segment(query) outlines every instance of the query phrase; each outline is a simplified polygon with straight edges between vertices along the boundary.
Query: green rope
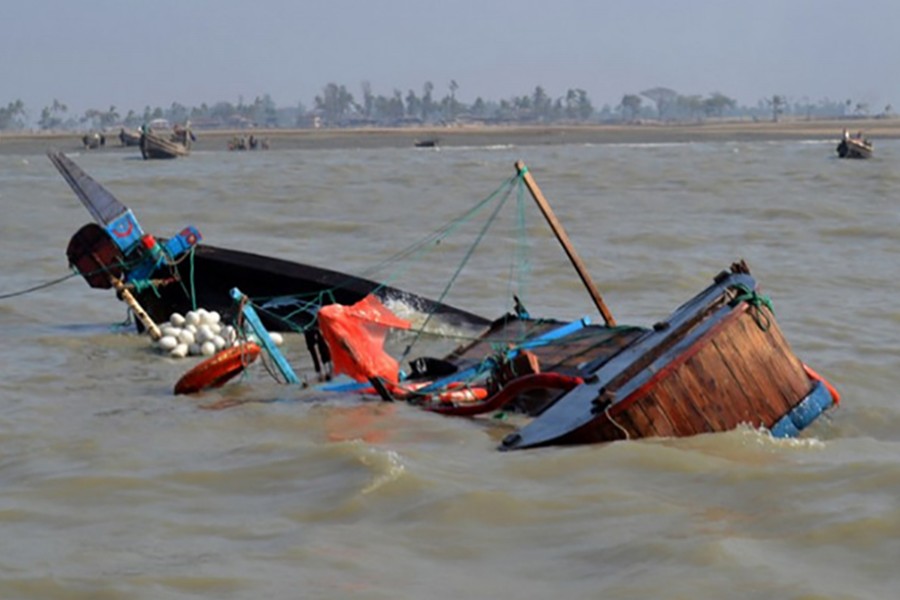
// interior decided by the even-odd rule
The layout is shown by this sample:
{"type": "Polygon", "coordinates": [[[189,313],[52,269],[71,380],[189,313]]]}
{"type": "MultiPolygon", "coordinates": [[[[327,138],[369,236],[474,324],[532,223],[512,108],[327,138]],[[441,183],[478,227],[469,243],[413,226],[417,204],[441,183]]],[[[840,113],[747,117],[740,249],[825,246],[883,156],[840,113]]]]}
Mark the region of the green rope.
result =
{"type": "MultiPolygon", "coordinates": [[[[409,246],[364,271],[360,276],[376,280],[378,284],[372,291],[376,294],[396,280],[403,269],[397,266],[385,279],[378,279],[374,274],[385,270],[385,266],[421,259],[424,253],[440,245],[441,241],[454,233],[463,225],[471,220],[487,207],[492,205],[501,195],[500,202],[494,209],[485,225],[467,253],[458,269],[437,300],[437,306],[443,302],[463,268],[485,235],[490,225],[496,218],[499,210],[509,197],[514,183],[520,178],[516,175],[507,179],[489,195],[474,206],[409,246]]],[[[302,312],[308,312],[316,315],[319,307],[336,301],[335,293],[345,287],[340,283],[332,287],[312,294],[281,295],[277,298],[300,300],[299,306],[286,316],[273,315],[264,309],[259,309],[287,324],[291,318],[302,312]]],[[[427,314],[423,325],[415,331],[415,338],[408,348],[405,357],[422,335],[426,334],[425,328],[434,315],[433,311],[427,314]]],[[[256,308],[262,302],[276,298],[277,297],[254,297],[250,299],[256,308]]],[[[457,336],[461,339],[475,339],[464,336],[457,336]]]]}
{"type": "MultiPolygon", "coordinates": [[[[499,201],[473,243],[467,251],[460,264],[440,295],[437,300],[438,304],[442,304],[456,280],[464,268],[487,233],[488,230],[496,219],[500,209],[504,206],[510,195],[511,187],[507,187],[507,192],[499,201]]],[[[405,349],[399,361],[401,363],[405,360],[421,336],[418,332],[413,340],[405,349]]],[[[434,312],[429,312],[425,320],[422,325],[421,329],[424,330],[434,314],[434,312]]],[[[510,178],[510,183],[514,180],[510,178]]]]}
{"type": "MultiPolygon", "coordinates": [[[[495,191],[468,210],[413,244],[363,271],[359,276],[377,281],[377,286],[371,291],[376,294],[397,279],[403,269],[395,268],[385,279],[380,279],[376,274],[384,271],[387,266],[393,264],[400,264],[411,259],[420,259],[424,253],[440,245],[441,241],[455,232],[464,224],[470,221],[487,206],[491,204],[500,193],[509,189],[516,177],[511,177],[500,185],[495,191]]],[[[266,297],[257,295],[251,299],[256,305],[277,298],[294,299],[302,302],[298,308],[282,319],[289,319],[299,313],[306,312],[317,313],[319,307],[335,302],[335,293],[344,288],[344,284],[338,284],[322,291],[308,294],[285,295],[266,297]]]]}
{"type": "Polygon", "coordinates": [[[774,314],[774,309],[770,298],[764,295],[759,293],[745,284],[736,284],[731,287],[739,292],[734,299],[729,302],[729,306],[734,307],[742,302],[746,302],[750,305],[754,319],[759,327],[764,331],[768,331],[771,326],[771,320],[768,314],[763,311],[762,307],[768,308],[770,314],[774,314]]]}
{"type": "MultiPolygon", "coordinates": [[[[428,235],[363,272],[363,277],[376,279],[375,274],[380,272],[388,265],[401,263],[411,257],[418,259],[421,255],[437,246],[466,223],[470,221],[489,205],[502,193],[504,202],[510,192],[511,186],[516,179],[515,175],[509,178],[490,194],[461,215],[435,230],[428,235]]],[[[381,289],[397,279],[401,269],[397,268],[389,274],[375,291],[381,289]]],[[[491,219],[495,218],[496,209],[491,219]]]]}
{"type": "Polygon", "coordinates": [[[145,279],[139,280],[135,279],[130,282],[134,287],[137,292],[140,293],[148,289],[152,289],[158,298],[160,296],[156,286],[149,280],[145,279]]]}
{"type": "Polygon", "coordinates": [[[527,304],[527,295],[525,291],[527,277],[531,270],[526,218],[525,187],[523,181],[520,177],[517,192],[517,207],[516,216],[517,232],[515,249],[511,259],[507,284],[507,298],[515,298],[520,301],[519,308],[525,308],[527,304]]]}

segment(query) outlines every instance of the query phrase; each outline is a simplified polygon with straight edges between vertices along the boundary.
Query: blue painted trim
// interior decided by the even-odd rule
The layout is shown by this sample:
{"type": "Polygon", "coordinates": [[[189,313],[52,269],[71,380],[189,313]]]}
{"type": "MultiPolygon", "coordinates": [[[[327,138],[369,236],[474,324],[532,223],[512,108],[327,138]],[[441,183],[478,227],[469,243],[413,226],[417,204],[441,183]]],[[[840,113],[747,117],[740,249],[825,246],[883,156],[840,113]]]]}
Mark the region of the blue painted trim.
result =
{"type": "Polygon", "coordinates": [[[135,266],[128,273],[126,279],[131,282],[141,282],[149,278],[152,273],[163,265],[167,259],[174,260],[198,243],[202,237],[196,227],[189,226],[163,243],[157,241],[157,245],[135,266]]]}
{"type": "Polygon", "coordinates": [[[333,382],[320,385],[315,388],[320,391],[331,392],[337,392],[341,393],[348,392],[357,392],[372,387],[372,383],[365,382],[349,381],[347,382],[333,382]]]}
{"type": "Polygon", "coordinates": [[[834,404],[834,400],[827,388],[821,381],[816,381],[811,392],[787,414],[778,421],[770,430],[773,437],[796,437],[800,431],[807,427],[825,411],[834,404]]]}
{"type": "Polygon", "coordinates": [[[175,259],[195,246],[202,238],[200,232],[193,226],[187,226],[181,231],[167,240],[163,245],[165,251],[170,259],[175,259]]]}
{"type": "Polygon", "coordinates": [[[233,288],[230,292],[232,299],[239,303],[243,303],[242,312],[244,318],[254,331],[264,349],[269,354],[288,384],[299,384],[300,381],[282,354],[277,348],[271,338],[255,311],[249,302],[245,302],[246,296],[241,293],[238,288],[233,288]]]}
{"type": "Polygon", "coordinates": [[[125,212],[119,215],[113,220],[105,225],[107,231],[113,240],[126,256],[139,244],[144,233],[140,225],[130,209],[127,209],[125,212]]]}

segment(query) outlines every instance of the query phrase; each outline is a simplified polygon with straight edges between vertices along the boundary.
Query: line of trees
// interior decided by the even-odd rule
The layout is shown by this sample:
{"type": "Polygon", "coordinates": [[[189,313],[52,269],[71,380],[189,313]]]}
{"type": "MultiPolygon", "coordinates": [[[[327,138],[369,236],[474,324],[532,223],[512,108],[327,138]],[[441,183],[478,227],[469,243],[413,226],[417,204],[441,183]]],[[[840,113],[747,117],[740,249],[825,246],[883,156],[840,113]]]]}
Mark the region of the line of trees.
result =
{"type": "MultiPolygon", "coordinates": [[[[761,99],[755,107],[739,106],[736,100],[720,92],[714,92],[705,97],[698,94],[681,94],[672,89],[658,86],[636,93],[625,93],[616,106],[605,105],[596,109],[584,88],[569,88],[562,96],[552,96],[543,86],[537,85],[531,93],[496,101],[478,97],[470,105],[457,98],[458,83],[451,79],[445,93],[439,97],[432,82],[425,82],[420,93],[411,89],[404,93],[395,88],[390,95],[376,95],[369,82],[362,82],[359,99],[344,85],[329,82],[315,98],[311,110],[300,104],[280,108],[268,94],[256,97],[253,102],[245,103],[241,97],[236,104],[224,101],[192,107],[173,102],[168,108],[146,106],[140,113],[129,109],[123,116],[114,105],[106,109],[88,109],[81,115],[70,114],[67,105],[57,99],[41,109],[39,117],[33,121],[22,100],[17,100],[0,109],[0,130],[24,130],[30,122],[42,130],[60,130],[109,129],[123,126],[134,128],[160,117],[176,123],[192,120],[197,128],[211,127],[332,127],[442,125],[464,122],[501,123],[637,123],[645,121],[682,122],[700,122],[712,118],[734,118],[777,121],[786,114],[802,118],[857,117],[873,116],[868,104],[851,100],[833,101],[827,98],[814,103],[807,98],[793,101],[779,94],[761,99]]],[[[891,116],[893,107],[888,105],[874,116],[891,116]]]]}

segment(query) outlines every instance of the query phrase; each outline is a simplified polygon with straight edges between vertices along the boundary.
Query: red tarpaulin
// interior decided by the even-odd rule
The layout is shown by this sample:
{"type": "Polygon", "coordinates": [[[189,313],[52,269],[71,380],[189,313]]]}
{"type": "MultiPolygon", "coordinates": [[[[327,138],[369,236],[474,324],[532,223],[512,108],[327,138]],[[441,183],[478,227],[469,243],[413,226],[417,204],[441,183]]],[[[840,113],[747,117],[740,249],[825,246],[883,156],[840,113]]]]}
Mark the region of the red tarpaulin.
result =
{"type": "Polygon", "coordinates": [[[375,375],[395,385],[398,381],[399,362],[384,351],[384,340],[390,328],[410,329],[410,322],[399,317],[390,311],[373,295],[369,295],[352,306],[336,304],[326,305],[319,310],[318,317],[320,330],[331,352],[335,374],[343,373],[360,382],[365,382],[375,375]]]}

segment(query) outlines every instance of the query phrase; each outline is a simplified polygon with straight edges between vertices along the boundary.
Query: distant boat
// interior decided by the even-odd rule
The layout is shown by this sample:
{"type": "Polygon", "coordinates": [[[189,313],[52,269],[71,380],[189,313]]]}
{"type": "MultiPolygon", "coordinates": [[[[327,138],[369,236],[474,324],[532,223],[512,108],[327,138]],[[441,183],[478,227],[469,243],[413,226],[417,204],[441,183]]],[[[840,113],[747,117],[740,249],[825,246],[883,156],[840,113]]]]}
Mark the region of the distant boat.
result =
{"type": "Polygon", "coordinates": [[[861,131],[856,136],[851,137],[845,128],[841,141],[836,148],[837,153],[840,158],[855,158],[862,159],[871,157],[873,153],[873,144],[867,139],[863,138],[861,131]]]}
{"type": "Polygon", "coordinates": [[[191,141],[196,139],[189,126],[176,126],[173,133],[167,138],[153,132],[152,128],[145,128],[141,135],[139,143],[143,159],[167,159],[190,155],[191,141]]]}
{"type": "Polygon", "coordinates": [[[430,148],[437,147],[439,141],[435,138],[430,138],[432,139],[418,140],[414,141],[414,146],[418,148],[430,148]]]}
{"type": "Polygon", "coordinates": [[[85,149],[96,149],[100,147],[105,146],[105,137],[102,133],[95,132],[86,134],[82,137],[82,142],[85,149]]]}
{"type": "Polygon", "coordinates": [[[121,128],[118,136],[122,146],[139,146],[140,142],[141,134],[138,132],[127,130],[125,128],[121,128]]]}

